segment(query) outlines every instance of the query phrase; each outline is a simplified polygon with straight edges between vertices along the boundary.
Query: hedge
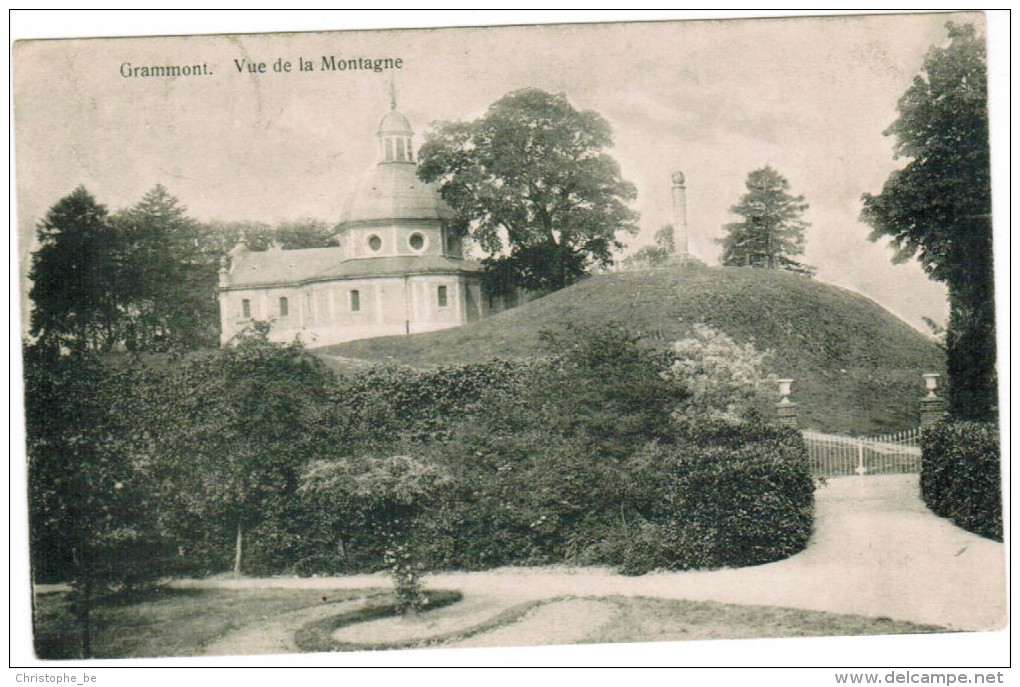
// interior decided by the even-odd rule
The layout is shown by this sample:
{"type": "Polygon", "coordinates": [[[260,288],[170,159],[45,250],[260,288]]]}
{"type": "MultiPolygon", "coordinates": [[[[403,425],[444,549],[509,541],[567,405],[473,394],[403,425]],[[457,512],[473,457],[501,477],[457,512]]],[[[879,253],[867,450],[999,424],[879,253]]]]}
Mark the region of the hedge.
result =
{"type": "MultiPolygon", "coordinates": [[[[803,439],[794,431],[754,422],[676,423],[669,411],[670,385],[662,378],[659,359],[616,338],[579,349],[559,362],[531,364],[528,376],[513,364],[445,368],[424,373],[378,370],[396,389],[409,380],[409,387],[380,394],[377,384],[365,385],[354,397],[373,401],[359,404],[370,425],[389,428],[389,445],[372,445],[361,450],[413,453],[445,475],[444,487],[415,515],[412,537],[417,554],[429,569],[482,569],[505,565],[537,565],[562,562],[612,565],[632,574],[657,569],[682,569],[761,564],[801,551],[810,536],[813,513],[813,491],[803,439]],[[472,374],[491,375],[497,369],[508,375],[487,392],[470,383],[467,404],[447,392],[472,374]],[[421,432],[430,418],[428,406],[441,406],[450,411],[427,432],[421,432]],[[612,355],[592,355],[592,347],[612,355]]],[[[354,495],[319,492],[309,504],[305,545],[311,547],[298,563],[301,572],[340,572],[378,565],[381,542],[376,527],[380,503],[354,495]]]]}
{"type": "Polygon", "coordinates": [[[345,438],[347,443],[362,446],[390,445],[397,438],[418,442],[427,442],[445,436],[450,424],[465,415],[484,411],[485,402],[495,394],[513,391],[523,384],[538,363],[496,360],[479,363],[447,366],[425,370],[395,365],[380,365],[339,378],[333,400],[346,417],[345,438]]]}
{"type": "Polygon", "coordinates": [[[964,529],[998,541],[1003,539],[1002,516],[1001,469],[999,430],[996,423],[945,420],[924,431],[921,438],[922,454],[921,491],[926,505],[936,514],[948,518],[964,529]]]}
{"type": "MultiPolygon", "coordinates": [[[[622,329],[606,328],[550,337],[551,358],[532,362],[497,361],[424,370],[385,365],[338,379],[313,375],[316,394],[290,393],[288,366],[272,377],[264,366],[235,366],[245,394],[225,384],[211,367],[203,386],[254,401],[258,417],[240,407],[191,402],[192,384],[133,383],[131,406],[145,450],[133,453],[149,468],[159,467],[172,428],[229,424],[238,442],[255,451],[244,428],[256,430],[270,412],[283,417],[265,463],[294,455],[258,481],[257,504],[244,524],[243,571],[247,574],[341,574],[381,569],[390,542],[411,546],[422,565],[432,570],[560,563],[615,565],[624,572],[751,565],[779,559],[803,549],[811,532],[813,493],[803,441],[797,432],[752,421],[680,421],[672,411],[689,396],[681,381],[663,373],[668,359],[640,345],[622,329]],[[177,393],[190,402],[185,409],[193,415],[166,417],[177,393]],[[263,399],[256,391],[278,382],[263,399]]],[[[181,573],[202,574],[230,568],[236,523],[213,497],[226,491],[214,470],[182,487],[166,479],[151,486],[157,529],[177,553],[174,565],[181,573]]],[[[266,343],[264,358],[289,362],[293,353],[266,343]]],[[[47,542],[35,536],[32,556],[38,567],[47,542]]],[[[169,447],[190,457],[189,433],[169,447]]],[[[214,456],[213,447],[196,444],[195,454],[214,456]]],[[[172,382],[176,363],[170,362],[165,376],[172,382]]]]}
{"type": "MultiPolygon", "coordinates": [[[[813,519],[813,484],[807,467],[806,450],[798,432],[763,425],[745,431],[738,447],[730,434],[721,436],[719,443],[706,443],[703,435],[695,441],[651,442],[621,461],[599,453],[599,445],[589,437],[554,437],[541,431],[494,433],[464,429],[442,444],[428,447],[425,459],[447,476],[444,486],[415,514],[411,544],[427,569],[484,569],[508,565],[537,565],[560,563],[611,565],[630,575],[657,569],[690,569],[763,564],[802,551],[810,536],[813,519]]],[[[307,548],[297,563],[303,573],[378,569],[382,543],[370,515],[380,504],[354,496],[330,499],[329,506],[307,517],[325,527],[304,531],[307,548]]]]}
{"type": "Polygon", "coordinates": [[[400,530],[427,569],[483,569],[507,565],[538,565],[554,563],[607,564],[633,574],[654,570],[751,565],[777,560],[803,549],[811,533],[814,494],[803,440],[797,432],[757,422],[718,421],[678,422],[672,411],[688,392],[663,373],[664,359],[619,329],[603,328],[549,338],[556,354],[547,360],[523,363],[500,361],[419,371],[392,366],[372,369],[340,380],[335,400],[349,417],[339,454],[305,477],[300,513],[291,516],[303,533],[299,544],[290,546],[291,570],[303,573],[353,572],[381,567],[387,521],[400,514],[400,530]],[[407,490],[360,492],[353,474],[360,474],[362,460],[374,463],[399,455],[411,456],[439,476],[438,488],[408,511],[407,490]]]}
{"type": "Polygon", "coordinates": [[[653,569],[685,569],[731,567],[761,564],[785,558],[802,550],[807,544],[813,525],[814,487],[807,464],[807,452],[802,437],[796,431],[759,424],[743,423],[741,427],[721,428],[713,438],[711,429],[703,427],[698,436],[681,438],[675,445],[653,444],[631,461],[631,501],[640,519],[636,532],[620,532],[625,538],[607,539],[601,562],[617,564],[625,573],[641,573],[653,569]]]}

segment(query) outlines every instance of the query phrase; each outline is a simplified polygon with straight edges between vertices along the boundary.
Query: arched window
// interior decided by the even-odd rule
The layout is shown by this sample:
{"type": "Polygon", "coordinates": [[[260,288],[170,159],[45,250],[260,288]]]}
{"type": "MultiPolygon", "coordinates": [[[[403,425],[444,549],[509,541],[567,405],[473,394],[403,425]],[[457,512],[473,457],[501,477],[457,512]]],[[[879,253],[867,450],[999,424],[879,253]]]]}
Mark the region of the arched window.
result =
{"type": "Polygon", "coordinates": [[[357,290],[350,290],[350,308],[352,312],[360,312],[360,292],[357,290]]]}
{"type": "Polygon", "coordinates": [[[279,313],[280,317],[287,317],[289,314],[289,308],[288,299],[285,297],[281,297],[279,300],[279,313]]]}
{"type": "Polygon", "coordinates": [[[438,286],[437,292],[438,307],[447,307],[448,303],[447,286],[443,285],[438,286]]]}
{"type": "Polygon", "coordinates": [[[402,161],[406,159],[405,154],[405,140],[402,138],[397,138],[396,141],[397,159],[402,161]]]}
{"type": "Polygon", "coordinates": [[[242,317],[246,319],[251,319],[251,304],[249,299],[243,299],[241,303],[242,309],[242,317]]]}

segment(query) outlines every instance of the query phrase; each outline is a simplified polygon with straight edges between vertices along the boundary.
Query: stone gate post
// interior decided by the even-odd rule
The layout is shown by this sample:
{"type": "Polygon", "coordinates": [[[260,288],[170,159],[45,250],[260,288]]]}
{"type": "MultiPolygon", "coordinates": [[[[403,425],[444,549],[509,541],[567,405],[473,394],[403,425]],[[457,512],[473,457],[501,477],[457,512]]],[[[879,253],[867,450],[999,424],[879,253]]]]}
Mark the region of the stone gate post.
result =
{"type": "Polygon", "coordinates": [[[798,425],[798,418],[799,410],[796,403],[792,402],[789,397],[791,392],[792,379],[779,379],[777,381],[779,386],[780,400],[776,405],[776,419],[778,424],[796,429],[798,425]]]}
{"type": "Polygon", "coordinates": [[[920,400],[920,427],[922,430],[932,426],[948,415],[945,400],[937,395],[936,391],[940,375],[935,373],[928,373],[922,375],[925,381],[925,387],[928,391],[928,394],[920,400]]]}

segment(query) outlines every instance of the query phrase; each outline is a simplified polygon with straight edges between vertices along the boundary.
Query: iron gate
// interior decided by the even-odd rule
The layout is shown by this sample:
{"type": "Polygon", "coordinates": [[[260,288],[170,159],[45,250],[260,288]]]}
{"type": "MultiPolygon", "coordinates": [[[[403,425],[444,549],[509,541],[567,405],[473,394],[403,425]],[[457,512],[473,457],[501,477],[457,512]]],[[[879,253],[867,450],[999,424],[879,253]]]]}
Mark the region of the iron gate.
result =
{"type": "Polygon", "coordinates": [[[904,474],[919,473],[921,468],[920,430],[916,428],[900,432],[872,437],[853,437],[829,434],[808,430],[802,432],[807,445],[812,475],[818,477],[830,477],[862,475],[904,474]]]}

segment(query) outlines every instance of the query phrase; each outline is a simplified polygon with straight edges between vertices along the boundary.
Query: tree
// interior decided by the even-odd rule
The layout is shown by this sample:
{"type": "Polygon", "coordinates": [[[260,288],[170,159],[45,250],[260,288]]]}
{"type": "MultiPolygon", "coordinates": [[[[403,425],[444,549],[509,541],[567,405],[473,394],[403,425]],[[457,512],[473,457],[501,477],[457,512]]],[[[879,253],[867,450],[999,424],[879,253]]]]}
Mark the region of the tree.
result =
{"type": "Polygon", "coordinates": [[[53,206],[38,228],[40,247],[34,254],[29,278],[34,282],[29,295],[32,301],[31,334],[44,344],[75,350],[109,351],[121,345],[130,350],[148,351],[209,346],[218,343],[218,307],[215,290],[217,265],[201,253],[199,224],[186,215],[186,209],[159,184],[136,205],[111,216],[82,186],[53,206]]]}
{"type": "Polygon", "coordinates": [[[199,240],[199,224],[187,215],[186,208],[161,185],[156,185],[134,206],[115,215],[113,219],[126,255],[121,276],[122,286],[130,296],[123,320],[122,335],[128,350],[164,350],[177,347],[190,348],[213,345],[218,341],[218,306],[215,290],[217,265],[202,257],[199,240]]]}
{"type": "Polygon", "coordinates": [[[274,236],[274,230],[270,225],[262,222],[242,221],[236,221],[226,222],[218,220],[202,223],[199,227],[199,246],[202,253],[211,264],[219,265],[222,257],[226,256],[243,236],[249,249],[253,251],[265,251],[270,245],[274,236]]]}
{"type": "Polygon", "coordinates": [[[576,111],[563,94],[554,95],[535,89],[522,89],[508,94],[492,105],[484,116],[473,122],[445,122],[434,125],[419,153],[418,175],[427,182],[439,182],[442,196],[457,214],[457,231],[474,239],[488,256],[485,261],[490,273],[503,275],[503,287],[521,287],[536,291],[554,291],[579,280],[594,267],[612,265],[612,251],[623,247],[617,239],[618,232],[636,233],[637,214],[626,205],[636,197],[635,187],[621,178],[618,164],[605,152],[612,144],[610,125],[596,111],[576,111]]]}
{"type": "Polygon", "coordinates": [[[534,380],[525,392],[527,403],[539,417],[534,419],[560,437],[578,435],[598,442],[598,454],[605,459],[627,455],[650,438],[668,434],[671,426],[671,410],[687,396],[664,376],[661,356],[640,343],[640,337],[622,325],[610,322],[593,326],[570,323],[560,332],[541,330],[539,335],[547,350],[555,356],[551,369],[534,380]]]}
{"type": "Polygon", "coordinates": [[[165,573],[166,547],[157,527],[155,502],[144,435],[128,402],[136,370],[110,370],[103,367],[91,351],[58,356],[49,347],[25,346],[26,428],[28,468],[30,541],[33,582],[56,581],[70,583],[72,610],[79,629],[82,657],[90,658],[96,602],[112,592],[127,592],[141,584],[153,582],[165,573]]]}
{"type": "Polygon", "coordinates": [[[665,224],[654,236],[654,245],[642,247],[623,262],[624,268],[640,269],[659,266],[667,262],[675,253],[674,228],[671,224],[665,224]]]}
{"type": "Polygon", "coordinates": [[[62,346],[75,351],[111,349],[118,339],[118,324],[123,295],[118,278],[120,274],[116,233],[110,225],[107,208],[97,202],[82,185],[56,203],[38,226],[39,249],[33,254],[29,275],[32,285],[29,296],[33,304],[30,332],[41,344],[56,347],[62,346]]]}
{"type": "Polygon", "coordinates": [[[895,249],[894,264],[916,257],[931,279],[947,283],[951,311],[946,340],[951,412],[964,419],[989,420],[997,416],[994,290],[992,251],[990,159],[987,104],[987,67],[984,43],[973,26],[947,23],[948,47],[933,46],[926,55],[922,70],[898,102],[899,118],[883,133],[896,138],[895,157],[911,158],[905,167],[890,174],[879,195],[863,194],[861,219],[872,226],[872,242],[887,236],[895,249]]]}
{"type": "MultiPolygon", "coordinates": [[[[299,344],[274,344],[267,341],[268,325],[260,322],[213,355],[203,359],[185,361],[154,385],[143,422],[151,434],[161,489],[166,498],[165,512],[177,520],[166,526],[178,533],[181,545],[194,551],[202,539],[214,542],[217,551],[226,553],[226,536],[233,540],[233,573],[240,575],[248,533],[259,529],[271,532],[264,549],[272,549],[285,528],[289,510],[297,501],[295,496],[301,471],[313,460],[323,460],[333,448],[335,379],[318,359],[304,351],[299,344]]],[[[226,561],[227,555],[217,555],[215,560],[226,561]]]]}
{"type": "Polygon", "coordinates": [[[210,263],[218,266],[221,258],[226,255],[243,236],[249,250],[256,251],[266,251],[274,242],[281,248],[287,250],[338,246],[335,227],[321,220],[307,218],[303,219],[281,221],[275,227],[263,222],[243,221],[225,222],[217,220],[200,224],[198,228],[198,243],[201,253],[210,263]]]}
{"type": "Polygon", "coordinates": [[[666,256],[672,255],[676,251],[674,235],[675,230],[673,224],[666,224],[657,231],[654,237],[655,242],[655,246],[660,252],[666,256]]]}
{"type": "Polygon", "coordinates": [[[803,196],[793,196],[789,193],[790,183],[770,165],[749,173],[746,182],[747,193],[743,195],[739,203],[730,209],[732,213],[742,217],[742,221],[726,225],[727,236],[719,240],[723,248],[722,264],[729,266],[755,266],[813,274],[813,268],[795,261],[790,257],[803,254],[805,241],[804,232],[808,225],[800,217],[808,207],[803,196]]]}

